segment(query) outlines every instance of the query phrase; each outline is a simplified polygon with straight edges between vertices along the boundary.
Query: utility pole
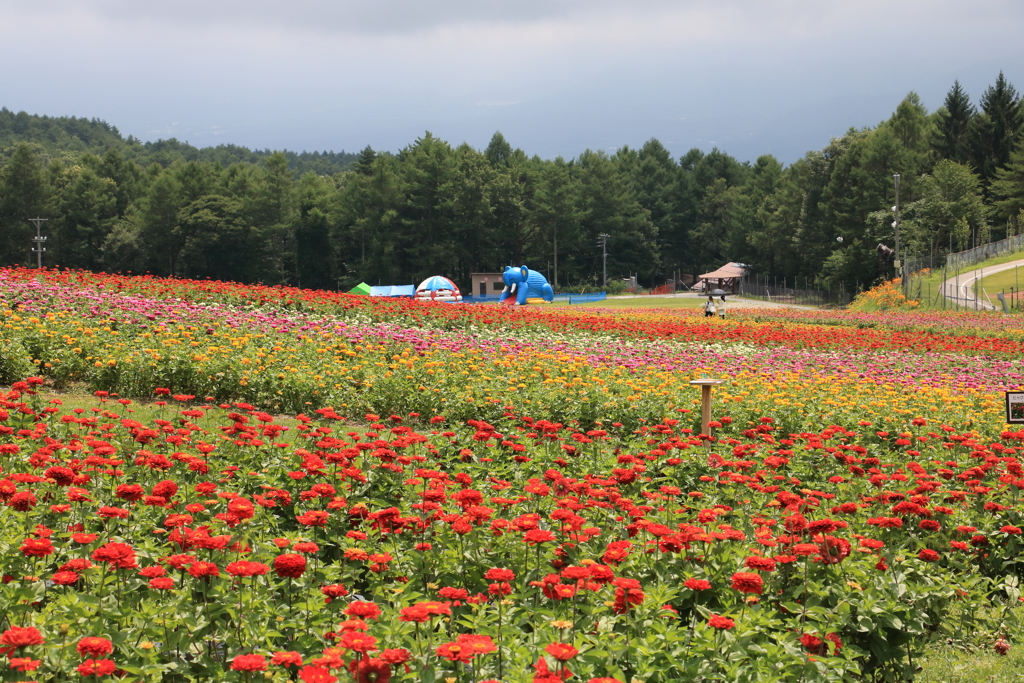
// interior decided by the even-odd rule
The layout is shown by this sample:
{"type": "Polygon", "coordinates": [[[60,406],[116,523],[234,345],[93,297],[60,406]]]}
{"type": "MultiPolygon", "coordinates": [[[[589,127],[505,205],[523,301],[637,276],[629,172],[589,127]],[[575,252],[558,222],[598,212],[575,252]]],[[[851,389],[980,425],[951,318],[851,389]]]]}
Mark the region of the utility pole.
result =
{"type": "Polygon", "coordinates": [[[41,235],[41,223],[46,222],[48,219],[37,218],[29,219],[28,220],[36,225],[37,235],[31,239],[35,245],[32,250],[33,252],[37,254],[37,269],[41,269],[41,261],[42,253],[46,251],[45,247],[42,246],[48,238],[41,235]]]}
{"type": "Polygon", "coordinates": [[[554,270],[553,291],[557,292],[558,288],[558,256],[557,233],[557,223],[555,223],[553,231],[553,252],[554,270]]]}
{"type": "Polygon", "coordinates": [[[895,204],[893,208],[895,218],[892,224],[895,230],[895,260],[894,264],[896,272],[900,273],[901,281],[901,288],[906,296],[906,278],[902,276],[901,267],[900,251],[899,228],[900,219],[899,208],[899,198],[900,174],[894,174],[895,198],[895,204]]]}
{"type": "Polygon", "coordinates": [[[607,257],[607,248],[606,250],[607,239],[610,235],[602,233],[598,236],[601,242],[603,265],[603,287],[607,288],[607,269],[606,265],[607,257]]]}

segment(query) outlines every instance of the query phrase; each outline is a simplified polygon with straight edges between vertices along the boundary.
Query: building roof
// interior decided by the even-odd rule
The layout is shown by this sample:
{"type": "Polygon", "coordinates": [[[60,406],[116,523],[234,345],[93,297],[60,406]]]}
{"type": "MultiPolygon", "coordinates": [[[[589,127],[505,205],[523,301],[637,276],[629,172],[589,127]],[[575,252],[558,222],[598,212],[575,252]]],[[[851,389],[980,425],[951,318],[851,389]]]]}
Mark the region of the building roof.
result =
{"type": "Polygon", "coordinates": [[[716,280],[734,278],[741,278],[746,274],[747,268],[743,264],[730,262],[714,271],[699,276],[699,279],[708,280],[716,280]]]}

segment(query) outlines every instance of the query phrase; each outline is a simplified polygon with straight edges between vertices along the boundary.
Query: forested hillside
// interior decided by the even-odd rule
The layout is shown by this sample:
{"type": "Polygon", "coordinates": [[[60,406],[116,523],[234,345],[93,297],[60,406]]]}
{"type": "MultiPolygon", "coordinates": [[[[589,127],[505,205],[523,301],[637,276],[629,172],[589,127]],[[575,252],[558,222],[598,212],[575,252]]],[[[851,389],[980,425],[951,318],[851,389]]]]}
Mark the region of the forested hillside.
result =
{"type": "Polygon", "coordinates": [[[48,217],[46,265],[345,288],[362,281],[387,284],[413,283],[430,274],[446,274],[465,285],[470,272],[526,262],[563,287],[597,283],[602,269],[597,237],[607,234],[609,279],[638,274],[644,284],[661,284],[675,272],[700,274],[730,260],[749,263],[761,274],[822,287],[865,287],[892,268],[874,250],[879,242],[893,245],[893,174],[900,173],[901,239],[905,257],[941,258],[946,252],[1019,232],[1024,224],[1024,103],[1001,73],[975,106],[956,82],[938,111],[928,112],[913,92],[900,102],[891,117],[873,128],[851,129],[786,168],[770,154],[744,163],[717,149],[705,154],[696,148],[676,159],[654,138],[639,149],[624,147],[613,155],[587,149],[571,160],[531,157],[496,133],[485,150],[452,145],[427,133],[396,154],[378,154],[368,147],[347,166],[347,155],[254,152],[234,145],[200,149],[173,140],[142,144],[100,120],[39,118],[0,109],[0,256],[5,264],[32,262],[29,217],[48,217]]]}
{"type": "MultiPolygon", "coordinates": [[[[117,128],[101,120],[70,117],[56,117],[29,115],[25,112],[14,113],[6,108],[0,108],[0,159],[6,161],[18,143],[28,143],[45,156],[58,158],[86,153],[101,156],[111,149],[118,149],[125,158],[143,166],[155,163],[167,166],[177,161],[198,161],[218,163],[224,166],[239,162],[258,163],[271,154],[270,150],[254,150],[230,144],[199,148],[173,138],[144,143],[132,136],[123,138],[117,128]]],[[[308,171],[324,174],[333,174],[346,170],[358,156],[351,153],[284,151],[290,170],[298,176],[308,171]]]]}

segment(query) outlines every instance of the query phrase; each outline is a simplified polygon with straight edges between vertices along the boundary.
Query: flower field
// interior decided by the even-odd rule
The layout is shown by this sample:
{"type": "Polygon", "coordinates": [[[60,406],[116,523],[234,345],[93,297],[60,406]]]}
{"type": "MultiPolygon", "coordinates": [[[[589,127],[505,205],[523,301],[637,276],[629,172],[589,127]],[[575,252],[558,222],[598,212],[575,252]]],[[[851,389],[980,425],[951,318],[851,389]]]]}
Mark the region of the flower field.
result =
{"type": "Polygon", "coordinates": [[[1024,383],[1020,361],[1024,332],[1013,319],[988,315],[739,310],[726,322],[686,312],[636,312],[436,305],[237,284],[11,269],[0,271],[0,464],[3,680],[216,681],[565,681],[775,681],[906,680],[931,639],[1008,648],[1018,634],[1024,434],[1002,424],[1002,391],[1024,383]],[[702,375],[730,380],[717,389],[713,435],[700,435],[696,392],[687,382],[702,375]],[[52,391],[68,387],[96,395],[82,407],[52,391]]]}

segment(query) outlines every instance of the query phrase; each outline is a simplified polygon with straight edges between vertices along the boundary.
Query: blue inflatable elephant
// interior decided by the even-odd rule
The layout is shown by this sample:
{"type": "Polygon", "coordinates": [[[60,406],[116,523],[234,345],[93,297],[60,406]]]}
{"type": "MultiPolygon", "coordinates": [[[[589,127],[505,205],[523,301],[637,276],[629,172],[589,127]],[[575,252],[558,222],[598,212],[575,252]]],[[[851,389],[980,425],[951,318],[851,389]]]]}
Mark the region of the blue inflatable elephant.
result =
{"type": "Polygon", "coordinates": [[[529,269],[525,265],[518,267],[506,266],[502,276],[505,286],[501,296],[502,303],[524,305],[528,303],[528,299],[539,298],[550,303],[553,299],[553,289],[543,274],[529,269]]]}

